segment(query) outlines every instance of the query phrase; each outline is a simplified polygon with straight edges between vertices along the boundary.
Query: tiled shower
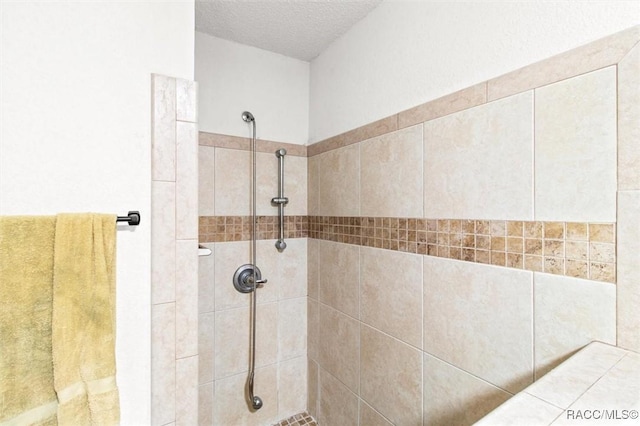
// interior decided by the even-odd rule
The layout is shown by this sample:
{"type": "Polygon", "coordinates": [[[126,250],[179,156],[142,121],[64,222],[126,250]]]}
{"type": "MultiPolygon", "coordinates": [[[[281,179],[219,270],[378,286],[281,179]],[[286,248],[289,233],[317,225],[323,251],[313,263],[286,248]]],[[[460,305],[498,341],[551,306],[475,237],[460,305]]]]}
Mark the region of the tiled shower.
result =
{"type": "MultiPolygon", "coordinates": [[[[271,424],[306,410],[322,425],[407,425],[472,424],[594,339],[638,351],[636,307],[639,295],[637,257],[640,232],[634,214],[640,207],[637,142],[639,37],[635,28],[306,147],[279,141],[258,141],[258,265],[269,282],[258,293],[258,326],[256,391],[266,403],[256,414],[248,411],[244,398],[248,351],[248,297],[235,291],[230,280],[236,268],[249,260],[249,155],[247,138],[200,132],[198,152],[199,243],[212,250],[212,255],[199,258],[197,350],[186,353],[198,361],[197,392],[191,392],[191,407],[198,406],[199,425],[271,424]],[[274,150],[286,146],[287,249],[280,254],[275,248],[276,210],[269,201],[277,192],[277,161],[274,150]]],[[[173,364],[153,368],[176,368],[195,381],[177,346],[173,364]]],[[[185,387],[165,382],[168,398],[185,387]]],[[[180,422],[179,408],[164,420],[180,422]]],[[[153,377],[161,377],[164,370],[154,370],[153,377]]]]}

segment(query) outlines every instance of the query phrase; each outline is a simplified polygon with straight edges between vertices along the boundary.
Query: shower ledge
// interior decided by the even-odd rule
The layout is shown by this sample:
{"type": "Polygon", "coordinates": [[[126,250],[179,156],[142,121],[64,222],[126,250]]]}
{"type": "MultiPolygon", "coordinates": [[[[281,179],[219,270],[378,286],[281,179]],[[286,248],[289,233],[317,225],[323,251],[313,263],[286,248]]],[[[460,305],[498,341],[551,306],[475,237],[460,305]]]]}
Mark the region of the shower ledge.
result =
{"type": "Polygon", "coordinates": [[[592,421],[604,424],[638,424],[638,413],[640,409],[640,354],[598,342],[592,342],[550,372],[481,419],[476,425],[574,425],[592,421]]]}

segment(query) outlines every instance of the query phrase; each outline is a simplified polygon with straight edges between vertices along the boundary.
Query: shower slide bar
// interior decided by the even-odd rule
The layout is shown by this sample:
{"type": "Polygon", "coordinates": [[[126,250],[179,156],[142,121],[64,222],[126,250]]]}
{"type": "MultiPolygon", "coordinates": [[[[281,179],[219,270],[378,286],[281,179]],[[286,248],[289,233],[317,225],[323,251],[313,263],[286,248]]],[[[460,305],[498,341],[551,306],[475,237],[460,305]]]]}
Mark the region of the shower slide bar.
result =
{"type": "Polygon", "coordinates": [[[279,161],[279,177],[278,196],[271,199],[271,203],[278,206],[279,218],[279,237],[275,244],[276,249],[281,252],[285,250],[287,245],[284,240],[284,208],[287,204],[289,200],[284,195],[284,157],[286,154],[286,150],[281,148],[275,151],[275,154],[279,161]]]}

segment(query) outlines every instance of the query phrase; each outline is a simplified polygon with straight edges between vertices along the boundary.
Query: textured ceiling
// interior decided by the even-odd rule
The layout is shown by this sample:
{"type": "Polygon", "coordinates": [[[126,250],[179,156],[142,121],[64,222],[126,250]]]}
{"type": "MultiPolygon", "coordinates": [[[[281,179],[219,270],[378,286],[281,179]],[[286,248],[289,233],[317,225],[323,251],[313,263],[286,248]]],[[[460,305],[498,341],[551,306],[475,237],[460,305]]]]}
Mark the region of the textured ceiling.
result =
{"type": "Polygon", "coordinates": [[[196,1],[196,30],[221,38],[256,47],[303,60],[309,61],[316,57],[333,41],[339,37],[381,3],[383,0],[271,0],[253,1],[231,0],[196,1]]]}

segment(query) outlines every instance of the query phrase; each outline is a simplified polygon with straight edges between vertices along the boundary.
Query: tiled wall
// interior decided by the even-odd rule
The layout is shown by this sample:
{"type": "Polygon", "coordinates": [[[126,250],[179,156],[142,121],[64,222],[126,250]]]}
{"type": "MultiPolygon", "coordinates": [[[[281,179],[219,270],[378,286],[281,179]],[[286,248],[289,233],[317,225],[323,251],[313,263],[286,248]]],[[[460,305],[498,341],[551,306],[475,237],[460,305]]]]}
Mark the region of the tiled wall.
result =
{"type": "Polygon", "coordinates": [[[197,424],[198,400],[197,378],[198,374],[198,265],[197,261],[198,237],[197,151],[196,86],[194,82],[157,75],[152,76],[153,111],[152,120],[152,186],[151,249],[152,285],[151,291],[152,309],[152,357],[151,361],[152,425],[197,424]]]}
{"type": "Polygon", "coordinates": [[[374,424],[471,424],[594,339],[640,351],[639,320],[635,313],[640,307],[640,174],[638,165],[639,105],[640,28],[635,28],[308,147],[309,160],[308,325],[309,412],[323,425],[374,424]]]}
{"type": "Polygon", "coordinates": [[[248,367],[249,333],[249,295],[236,292],[231,281],[237,267],[250,262],[250,205],[251,159],[248,139],[228,136],[201,133],[199,151],[200,242],[213,251],[211,256],[199,258],[199,299],[199,425],[269,425],[305,410],[307,399],[307,343],[306,339],[307,319],[307,241],[306,237],[307,195],[307,168],[306,147],[258,140],[257,169],[257,206],[258,221],[257,264],[268,283],[257,292],[257,328],[255,392],[264,402],[263,408],[254,413],[249,410],[245,401],[245,385],[248,367]],[[286,250],[281,253],[274,246],[277,235],[277,210],[269,201],[278,193],[278,162],[274,150],[284,146],[289,153],[285,158],[285,194],[290,200],[285,209],[287,219],[286,250]]]}

